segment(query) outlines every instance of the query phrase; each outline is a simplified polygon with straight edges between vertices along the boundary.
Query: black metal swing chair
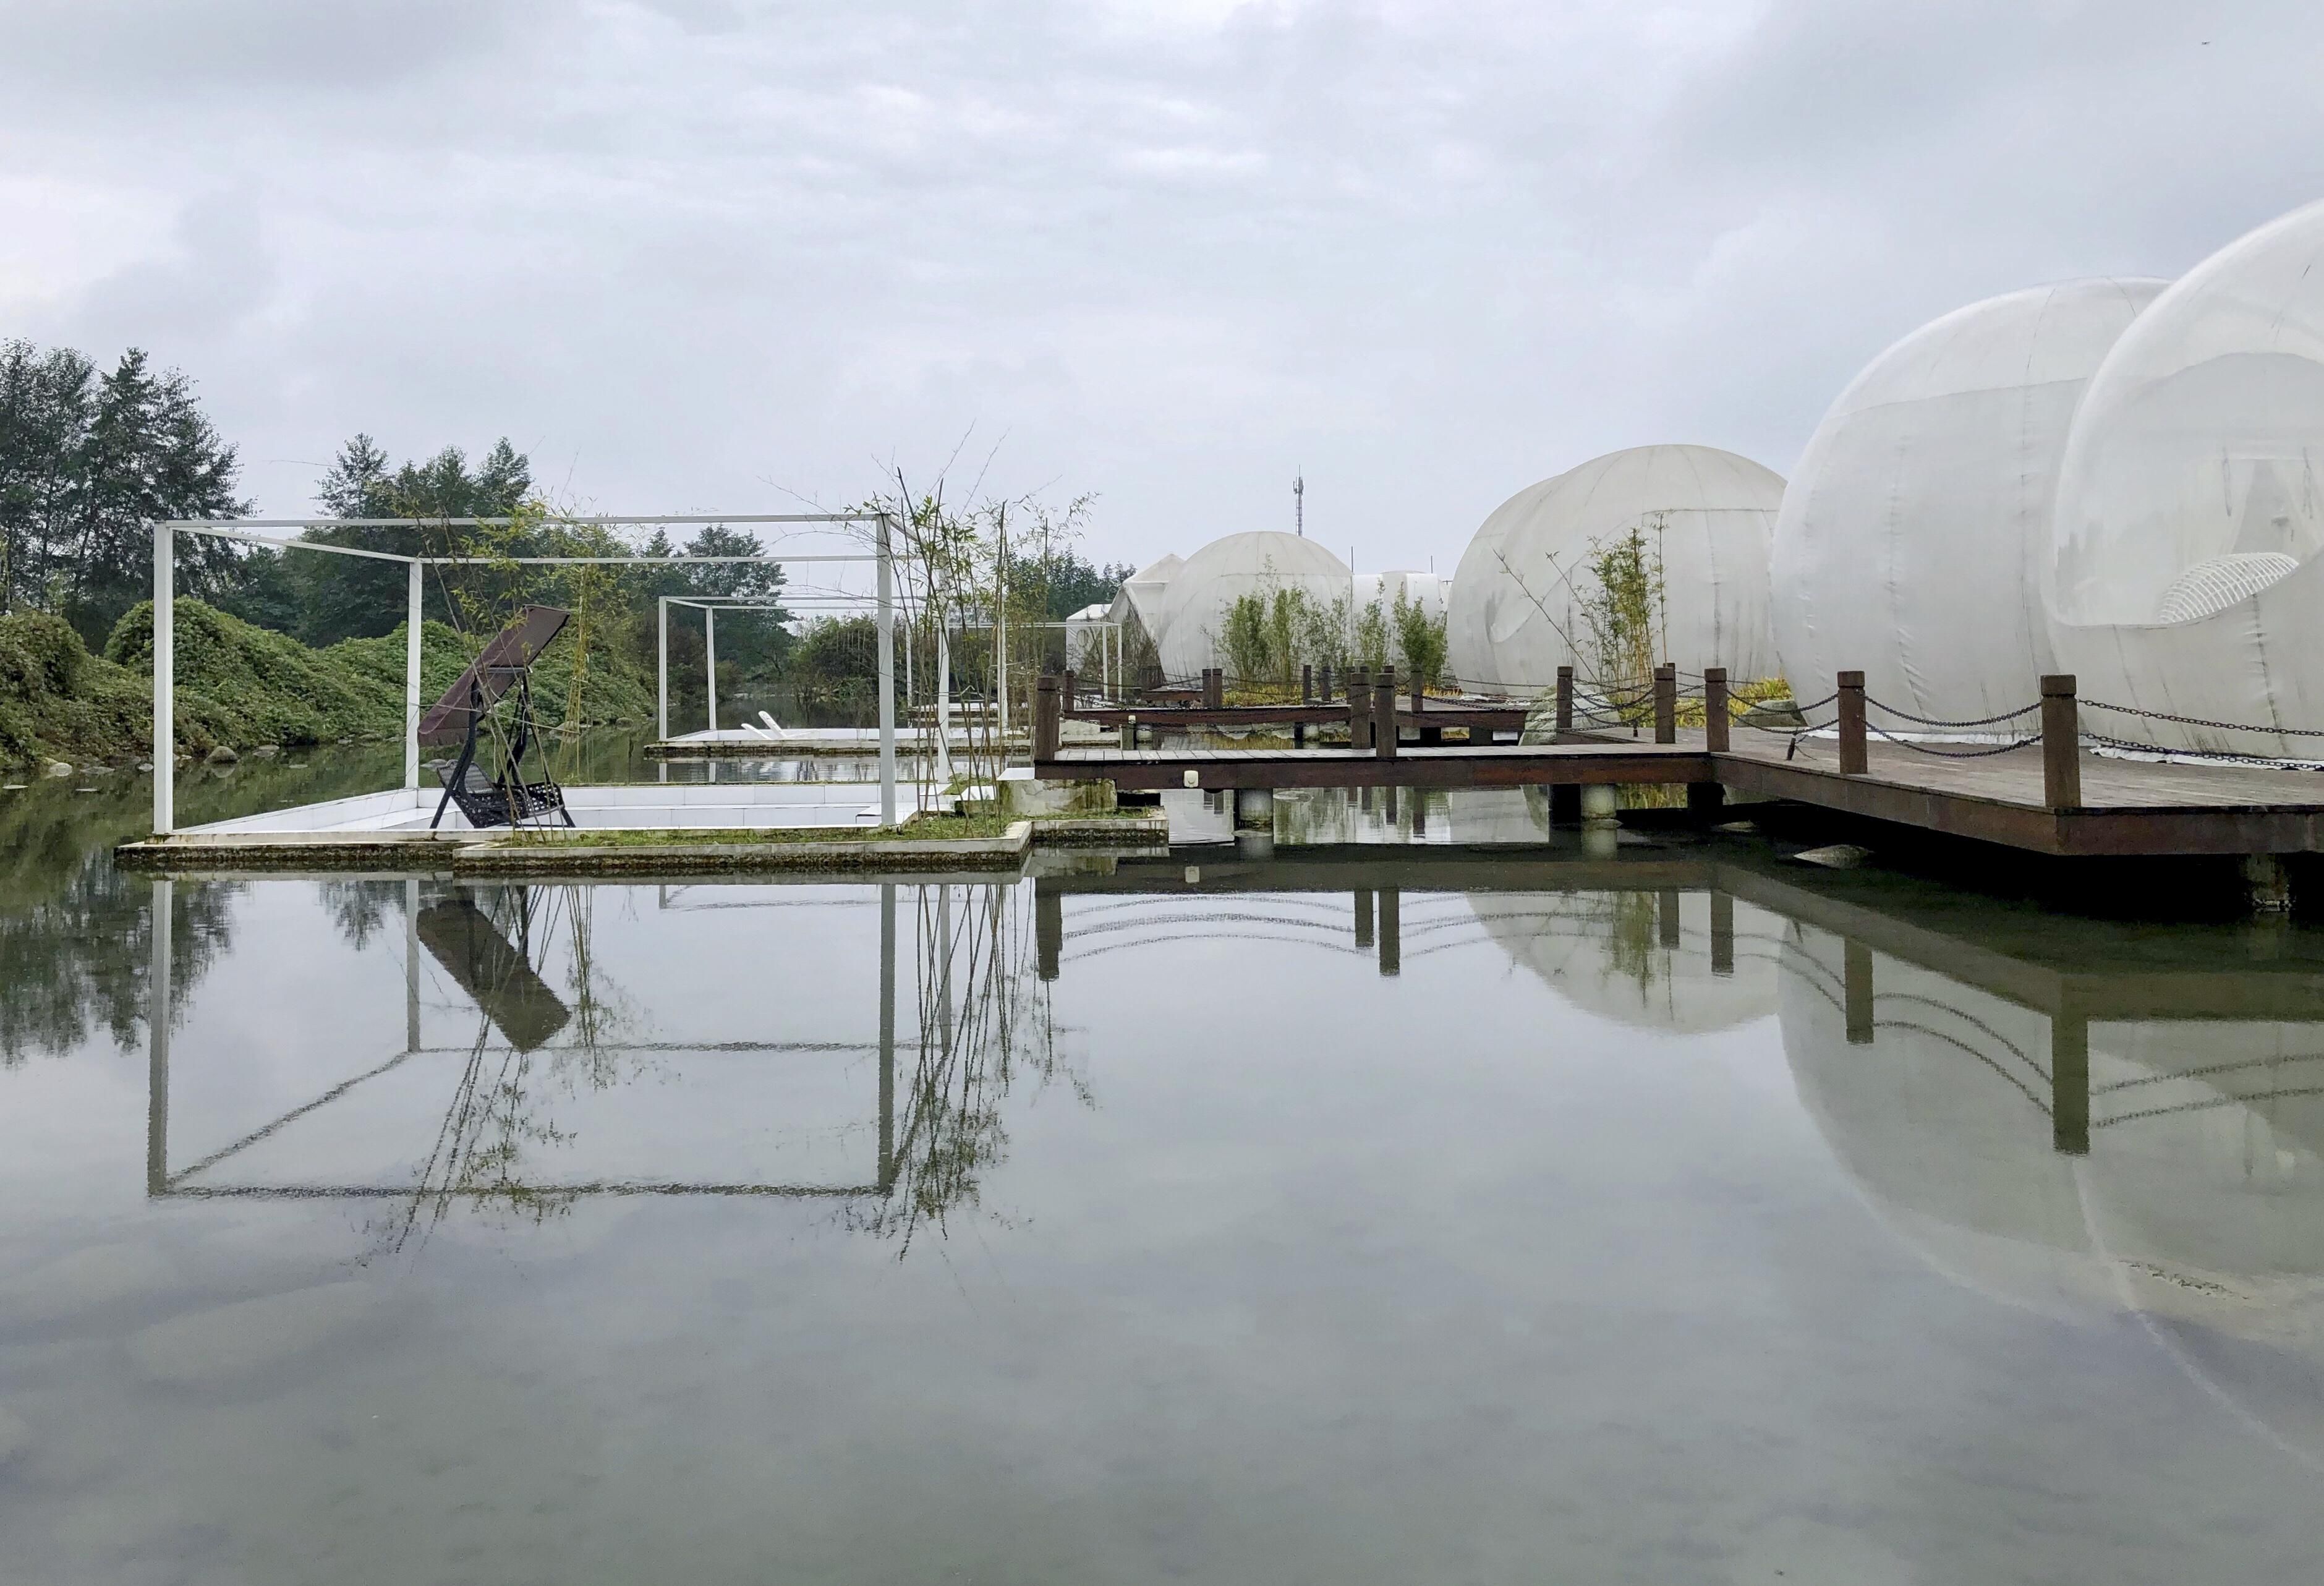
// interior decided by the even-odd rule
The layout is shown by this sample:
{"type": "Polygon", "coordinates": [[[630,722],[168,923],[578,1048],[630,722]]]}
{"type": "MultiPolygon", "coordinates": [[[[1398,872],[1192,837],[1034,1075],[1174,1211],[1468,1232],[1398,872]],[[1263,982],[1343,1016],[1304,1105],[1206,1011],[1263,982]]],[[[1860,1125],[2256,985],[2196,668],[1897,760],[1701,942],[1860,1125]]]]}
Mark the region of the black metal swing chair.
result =
{"type": "Polygon", "coordinates": [[[559,608],[527,605],[487,646],[420,723],[422,742],[449,742],[456,733],[462,745],[455,761],[431,762],[444,786],[429,830],[438,829],[447,807],[456,804],[471,826],[481,829],[548,824],[553,815],[567,828],[575,826],[559,785],[548,774],[546,749],[542,750],[540,779],[528,781],[523,775],[523,758],[535,741],[529,669],[569,621],[569,613],[559,608]],[[501,753],[497,774],[489,773],[479,761],[479,749],[501,753]],[[481,742],[488,724],[496,729],[490,742],[481,742]]]}

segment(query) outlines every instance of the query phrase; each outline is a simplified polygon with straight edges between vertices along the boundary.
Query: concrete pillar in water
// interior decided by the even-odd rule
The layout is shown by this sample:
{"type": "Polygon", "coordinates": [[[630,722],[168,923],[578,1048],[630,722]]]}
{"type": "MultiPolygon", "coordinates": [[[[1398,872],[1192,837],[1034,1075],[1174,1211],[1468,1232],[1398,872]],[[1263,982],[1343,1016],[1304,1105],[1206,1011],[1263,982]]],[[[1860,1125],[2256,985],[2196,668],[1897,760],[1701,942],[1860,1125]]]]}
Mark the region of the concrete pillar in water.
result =
{"type": "Polygon", "coordinates": [[[1580,788],[1580,807],[1582,823],[1586,825],[1613,825],[1618,823],[1617,789],[1609,784],[1591,784],[1580,788]]]}
{"type": "Polygon", "coordinates": [[[1269,788],[1244,788],[1234,791],[1234,818],[1238,827],[1273,830],[1273,794],[1269,788]]]}

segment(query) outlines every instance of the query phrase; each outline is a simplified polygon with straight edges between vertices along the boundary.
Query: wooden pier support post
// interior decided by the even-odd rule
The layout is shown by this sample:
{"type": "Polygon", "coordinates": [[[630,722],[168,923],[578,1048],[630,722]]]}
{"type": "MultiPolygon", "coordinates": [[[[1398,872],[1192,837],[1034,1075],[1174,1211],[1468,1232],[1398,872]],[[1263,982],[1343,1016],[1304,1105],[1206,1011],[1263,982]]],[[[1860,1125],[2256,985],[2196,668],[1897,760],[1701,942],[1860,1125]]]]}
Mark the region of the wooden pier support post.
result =
{"type": "Polygon", "coordinates": [[[1573,670],[1570,665],[1558,667],[1556,681],[1555,715],[1555,732],[1562,735],[1573,731],[1574,700],[1573,670]]]}
{"type": "Polygon", "coordinates": [[[1875,1039],[1875,995],[1872,953],[1868,945],[1849,938],[1843,945],[1843,1000],[1845,1029],[1847,1044],[1872,1044],[1875,1039]]]}
{"type": "Polygon", "coordinates": [[[1844,776],[1866,775],[1868,769],[1866,732],[1865,674],[1859,670],[1839,672],[1837,679],[1837,722],[1839,735],[1839,770],[1844,776]]]}
{"type": "Polygon", "coordinates": [[[1054,760],[1059,745],[1060,733],[1060,710],[1059,678],[1054,674],[1044,673],[1038,680],[1031,758],[1037,762],[1054,760]]]}
{"type": "Polygon", "coordinates": [[[1132,712],[1127,714],[1120,730],[1120,748],[1126,751],[1135,751],[1139,746],[1139,724],[1136,713],[1132,712]]]}
{"type": "Polygon", "coordinates": [[[2045,675],[2040,679],[2044,802],[2051,810],[2074,809],[2081,807],[2080,762],[2076,680],[2074,675],[2045,675]]]}
{"type": "Polygon", "coordinates": [[[2061,1154],[2086,1155],[2089,1152],[2089,1103],[2088,1019],[2078,1011],[2062,1008],[2052,1013],[2051,1052],[2052,1092],[2053,1148],[2061,1154]]]}
{"type": "Polygon", "coordinates": [[[1058,979],[1063,934],[1062,924],[1062,893],[1053,887],[1045,889],[1037,881],[1035,896],[1038,976],[1042,982],[1053,982],[1058,979]]]}
{"type": "Polygon", "coordinates": [[[1659,744],[1674,744],[1676,741],[1676,704],[1677,682],[1675,663],[1665,663],[1655,668],[1653,679],[1653,699],[1655,742],[1659,744]]]}
{"type": "Polygon", "coordinates": [[[1379,896],[1379,927],[1378,946],[1379,973],[1383,978],[1400,975],[1400,890],[1392,887],[1380,890],[1379,896]]]}
{"type": "Polygon", "coordinates": [[[1373,694],[1373,732],[1374,748],[1377,758],[1393,761],[1397,756],[1398,736],[1394,667],[1383,667],[1379,673],[1373,694]]]}
{"type": "Polygon", "coordinates": [[[1314,669],[1312,664],[1303,664],[1301,669],[1301,698],[1303,704],[1314,703],[1314,669]]]}
{"type": "Polygon", "coordinates": [[[1734,899],[1731,894],[1714,890],[1710,895],[1711,914],[1711,970],[1714,976],[1732,976],[1734,973],[1734,899]]]}
{"type": "Polygon", "coordinates": [[[1708,666],[1704,670],[1705,712],[1705,748],[1711,754],[1729,752],[1731,721],[1727,669],[1708,666]]]}
{"type": "Polygon", "coordinates": [[[1372,947],[1374,936],[1374,893],[1370,889],[1355,889],[1353,894],[1355,945],[1360,950],[1372,947]]]}

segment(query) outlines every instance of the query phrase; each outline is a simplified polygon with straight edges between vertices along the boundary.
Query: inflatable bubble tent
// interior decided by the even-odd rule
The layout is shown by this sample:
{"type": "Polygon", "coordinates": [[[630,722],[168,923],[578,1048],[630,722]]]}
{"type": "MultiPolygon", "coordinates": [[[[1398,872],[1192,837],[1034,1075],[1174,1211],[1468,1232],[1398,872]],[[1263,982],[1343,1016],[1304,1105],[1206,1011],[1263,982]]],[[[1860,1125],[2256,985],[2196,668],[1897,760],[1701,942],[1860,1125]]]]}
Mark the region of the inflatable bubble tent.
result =
{"type": "Polygon", "coordinates": [[[2221,250],[2158,297],[2116,344],[2090,381],[2070,429],[2061,467],[2043,598],[2059,669],[2075,674],[2091,732],[2160,747],[2324,759],[2324,739],[2288,729],[2324,727],[2324,655],[2312,640],[2317,614],[2324,610],[2324,203],[2292,213],[2221,250]]]}
{"type": "Polygon", "coordinates": [[[1452,669],[1469,687],[1535,694],[1554,685],[1558,667],[1571,665],[1586,679],[1601,669],[1591,615],[1598,593],[1591,558],[1637,531],[1660,572],[1661,595],[1653,646],[1655,655],[1689,669],[1723,665],[1737,682],[1773,676],[1777,666],[1769,624],[1769,546],[1784,481],[1765,466],[1729,452],[1692,445],[1655,445],[1607,454],[1517,493],[1487,518],[1452,580],[1447,627],[1452,669]]]}
{"type": "Polygon", "coordinates": [[[1163,675],[1174,683],[1194,680],[1205,668],[1229,665],[1222,642],[1227,612],[1244,595],[1296,587],[1327,608],[1350,599],[1352,575],[1346,565],[1317,541],[1278,531],[1251,531],[1227,536],[1198,549],[1170,577],[1160,596],[1159,631],[1153,633],[1163,675]]]}
{"type": "Polygon", "coordinates": [[[1829,694],[1840,669],[1862,670],[1871,697],[1932,722],[1967,722],[2014,710],[2037,698],[2039,677],[2057,670],[2041,595],[2041,572],[2050,552],[2057,483],[2071,423],[2088,381],[2127,327],[2168,284],[2157,280],[2094,278],[2008,293],[1962,308],[1915,330],[1879,355],[1847,387],[1815,429],[1785,491],[1772,546],[1773,632],[1784,674],[1803,699],[1829,694]]]}

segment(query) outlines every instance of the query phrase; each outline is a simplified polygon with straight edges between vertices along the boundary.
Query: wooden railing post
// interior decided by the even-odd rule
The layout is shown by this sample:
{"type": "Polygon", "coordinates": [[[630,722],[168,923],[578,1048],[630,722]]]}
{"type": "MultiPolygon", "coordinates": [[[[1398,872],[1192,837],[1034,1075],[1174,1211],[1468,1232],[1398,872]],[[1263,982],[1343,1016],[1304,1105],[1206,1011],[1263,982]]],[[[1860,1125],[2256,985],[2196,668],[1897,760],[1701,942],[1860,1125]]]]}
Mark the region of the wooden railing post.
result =
{"type": "Polygon", "coordinates": [[[1038,680],[1035,714],[1032,758],[1037,762],[1054,760],[1059,745],[1060,733],[1060,679],[1054,674],[1043,673],[1038,680]]]}
{"type": "Polygon", "coordinates": [[[1655,742],[1659,744],[1674,744],[1676,740],[1676,669],[1674,663],[1665,663],[1654,669],[1653,696],[1655,742]]]}
{"type": "Polygon", "coordinates": [[[1333,668],[1327,662],[1321,668],[1320,685],[1320,703],[1328,705],[1333,702],[1334,689],[1333,685],[1333,668]]]}
{"type": "Polygon", "coordinates": [[[1303,663],[1301,669],[1301,698],[1303,703],[1314,703],[1314,669],[1312,665],[1303,663]]]}
{"type": "Polygon", "coordinates": [[[1728,676],[1725,668],[1709,667],[1704,669],[1706,751],[1712,753],[1726,753],[1730,748],[1730,722],[1728,676]]]}
{"type": "Polygon", "coordinates": [[[1570,733],[1573,729],[1574,703],[1573,669],[1570,665],[1558,667],[1556,681],[1555,729],[1559,734],[1570,733]]]}
{"type": "Polygon", "coordinates": [[[1398,747],[1395,671],[1392,666],[1380,669],[1374,689],[1373,706],[1373,741],[1376,756],[1383,760],[1395,760],[1398,747]]]}
{"type": "Polygon", "coordinates": [[[1868,769],[1866,733],[1866,715],[1864,672],[1860,671],[1841,671],[1837,678],[1837,722],[1839,735],[1839,768],[1841,775],[1865,775],[1868,769]]]}
{"type": "Polygon", "coordinates": [[[2073,809],[2081,807],[2080,766],[2076,678],[2072,675],[2045,675],[2040,680],[2044,797],[2045,806],[2053,810],[2073,809]]]}
{"type": "Polygon", "coordinates": [[[1205,669],[1204,678],[1204,700],[1206,706],[1214,710],[1223,707],[1223,668],[1205,669]]]}
{"type": "Polygon", "coordinates": [[[1032,705],[1032,758],[1036,761],[1055,761],[1057,756],[1057,677],[1051,672],[1044,672],[1034,694],[1032,705]]]}
{"type": "Polygon", "coordinates": [[[1348,678],[1347,697],[1350,728],[1350,745],[1351,752],[1361,753],[1371,748],[1370,724],[1371,696],[1361,669],[1350,671],[1348,678]]]}
{"type": "Polygon", "coordinates": [[[1075,670],[1068,669],[1063,672],[1060,693],[1062,712],[1069,715],[1075,709],[1077,698],[1077,681],[1075,670]]]}

